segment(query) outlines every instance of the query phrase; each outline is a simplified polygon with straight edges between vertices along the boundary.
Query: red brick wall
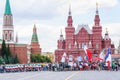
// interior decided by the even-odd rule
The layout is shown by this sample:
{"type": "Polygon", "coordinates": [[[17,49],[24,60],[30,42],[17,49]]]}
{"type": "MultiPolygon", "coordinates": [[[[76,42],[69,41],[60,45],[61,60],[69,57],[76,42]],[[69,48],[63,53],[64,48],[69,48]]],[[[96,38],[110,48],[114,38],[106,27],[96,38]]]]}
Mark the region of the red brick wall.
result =
{"type": "Polygon", "coordinates": [[[15,52],[17,55],[20,63],[27,63],[28,62],[27,55],[27,45],[23,45],[25,46],[16,46],[15,48],[15,52]]]}
{"type": "Polygon", "coordinates": [[[41,50],[40,46],[38,42],[32,42],[30,46],[31,46],[31,53],[35,54],[36,53],[40,53],[41,55],[41,50]]]}
{"type": "MultiPolygon", "coordinates": [[[[9,44],[9,45],[12,55],[12,56],[16,56],[16,54],[18,58],[20,63],[27,63],[28,62],[27,55],[27,45],[25,44],[9,44]]],[[[0,43],[0,49],[1,47],[2,43],[1,45],[0,43]]],[[[7,47],[8,45],[8,44],[6,45],[7,47]]]]}

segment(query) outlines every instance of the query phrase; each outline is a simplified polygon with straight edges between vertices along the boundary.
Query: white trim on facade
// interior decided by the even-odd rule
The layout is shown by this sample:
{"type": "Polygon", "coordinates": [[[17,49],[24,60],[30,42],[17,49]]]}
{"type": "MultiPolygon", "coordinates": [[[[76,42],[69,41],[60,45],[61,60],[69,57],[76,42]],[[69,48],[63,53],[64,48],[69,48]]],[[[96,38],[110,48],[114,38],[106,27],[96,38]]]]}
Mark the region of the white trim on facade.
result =
{"type": "Polygon", "coordinates": [[[4,25],[3,30],[3,31],[6,30],[10,30],[14,31],[14,28],[12,26],[11,29],[9,25],[9,27],[5,27],[4,25]]]}
{"type": "Polygon", "coordinates": [[[75,34],[78,34],[81,29],[84,28],[86,29],[89,34],[92,34],[92,32],[89,27],[88,25],[84,24],[80,25],[78,25],[78,27],[75,32],[75,34]]]}

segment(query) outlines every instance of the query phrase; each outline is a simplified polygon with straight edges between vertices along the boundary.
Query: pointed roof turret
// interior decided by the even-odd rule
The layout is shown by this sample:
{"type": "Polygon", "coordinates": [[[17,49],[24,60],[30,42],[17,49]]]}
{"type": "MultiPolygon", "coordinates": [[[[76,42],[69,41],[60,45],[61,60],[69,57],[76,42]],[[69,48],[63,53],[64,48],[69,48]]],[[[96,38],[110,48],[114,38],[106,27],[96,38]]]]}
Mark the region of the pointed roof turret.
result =
{"type": "Polygon", "coordinates": [[[100,25],[100,21],[98,9],[98,3],[96,3],[96,13],[94,21],[95,22],[95,26],[99,26],[100,25]]]}
{"type": "Polygon", "coordinates": [[[34,23],[33,33],[31,42],[38,42],[38,39],[36,29],[36,25],[34,23]]]}
{"type": "Polygon", "coordinates": [[[33,32],[31,42],[30,46],[31,48],[31,53],[36,54],[40,53],[41,55],[41,49],[38,41],[37,32],[36,25],[34,24],[33,32]]]}
{"type": "Polygon", "coordinates": [[[6,0],[5,13],[3,14],[12,14],[11,11],[10,4],[9,0],[6,0]]]}
{"type": "Polygon", "coordinates": [[[98,15],[98,3],[96,3],[96,15],[98,15]]]}
{"type": "Polygon", "coordinates": [[[109,40],[110,39],[109,36],[108,32],[108,28],[106,28],[106,31],[104,39],[107,40],[105,39],[109,40]]]}
{"type": "Polygon", "coordinates": [[[71,16],[71,4],[69,2],[69,16],[71,16]]]}
{"type": "Polygon", "coordinates": [[[59,41],[60,40],[64,40],[63,33],[62,35],[62,30],[61,28],[61,33],[59,41]]]}
{"type": "Polygon", "coordinates": [[[69,13],[67,14],[69,14],[67,22],[68,23],[68,27],[72,27],[73,19],[72,21],[71,10],[71,4],[69,4],[69,13]]]}
{"type": "Polygon", "coordinates": [[[108,35],[108,28],[106,28],[106,32],[105,35],[108,35]]]}
{"type": "Polygon", "coordinates": [[[34,23],[33,33],[37,32],[36,31],[36,25],[34,23]]]}

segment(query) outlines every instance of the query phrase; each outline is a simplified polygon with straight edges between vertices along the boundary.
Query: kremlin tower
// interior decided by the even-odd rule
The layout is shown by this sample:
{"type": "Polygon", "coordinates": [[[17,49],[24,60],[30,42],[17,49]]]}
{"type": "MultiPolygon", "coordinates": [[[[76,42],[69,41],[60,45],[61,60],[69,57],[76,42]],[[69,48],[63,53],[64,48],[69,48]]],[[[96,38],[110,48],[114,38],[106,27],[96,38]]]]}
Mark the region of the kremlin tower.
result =
{"type": "Polygon", "coordinates": [[[8,45],[9,45],[11,53],[13,57],[17,56],[20,63],[27,63],[28,61],[28,57],[27,56],[28,50],[27,46],[29,45],[25,44],[22,44],[18,43],[18,36],[16,36],[16,41],[14,41],[14,32],[13,21],[13,17],[11,9],[9,0],[6,0],[5,10],[3,18],[3,26],[2,35],[2,39],[0,43],[0,49],[2,46],[2,41],[5,40],[7,46],[8,45]]]}
{"type": "Polygon", "coordinates": [[[41,49],[39,43],[37,35],[37,30],[36,25],[34,25],[32,37],[31,43],[30,48],[31,46],[31,53],[35,54],[38,53],[40,54],[41,53],[41,49]]]}
{"type": "Polygon", "coordinates": [[[2,36],[3,34],[3,39],[8,42],[14,42],[14,31],[13,22],[13,18],[10,6],[9,0],[6,0],[5,13],[4,12],[3,23],[3,32],[2,36]]]}

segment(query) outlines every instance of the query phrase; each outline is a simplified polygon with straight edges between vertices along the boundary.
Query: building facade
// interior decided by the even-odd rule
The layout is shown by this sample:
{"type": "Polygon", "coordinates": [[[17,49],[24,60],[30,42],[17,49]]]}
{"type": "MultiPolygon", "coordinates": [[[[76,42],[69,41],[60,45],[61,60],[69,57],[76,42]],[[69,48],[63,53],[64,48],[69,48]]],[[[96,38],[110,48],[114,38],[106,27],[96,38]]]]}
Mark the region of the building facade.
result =
{"type": "Polygon", "coordinates": [[[89,26],[85,24],[79,25],[78,26],[76,30],[73,24],[73,21],[71,13],[71,9],[70,7],[67,21],[67,27],[65,27],[65,40],[62,33],[61,33],[60,37],[57,42],[57,49],[55,51],[55,60],[56,62],[60,62],[62,57],[63,53],[66,53],[68,57],[70,56],[74,56],[72,57],[77,58],[79,56],[85,57],[85,53],[83,49],[85,45],[87,46],[94,55],[94,56],[98,56],[102,49],[110,47],[108,48],[114,48],[114,44],[111,44],[111,37],[110,39],[107,29],[105,34],[103,38],[102,33],[102,27],[100,23],[100,18],[98,10],[98,6],[96,3],[96,13],[94,19],[94,23],[92,27],[92,31],[89,26]]]}
{"type": "Polygon", "coordinates": [[[41,53],[41,49],[38,42],[37,34],[36,30],[36,26],[34,26],[33,30],[33,34],[32,38],[31,45],[27,44],[24,44],[18,43],[18,36],[16,36],[16,41],[14,41],[14,31],[13,20],[13,16],[12,14],[9,0],[6,0],[5,11],[3,18],[3,22],[2,33],[2,39],[0,39],[0,49],[2,46],[2,41],[5,40],[6,44],[6,46],[9,45],[11,53],[12,53],[12,56],[17,56],[20,63],[30,63],[30,54],[33,53],[41,53]]]}

